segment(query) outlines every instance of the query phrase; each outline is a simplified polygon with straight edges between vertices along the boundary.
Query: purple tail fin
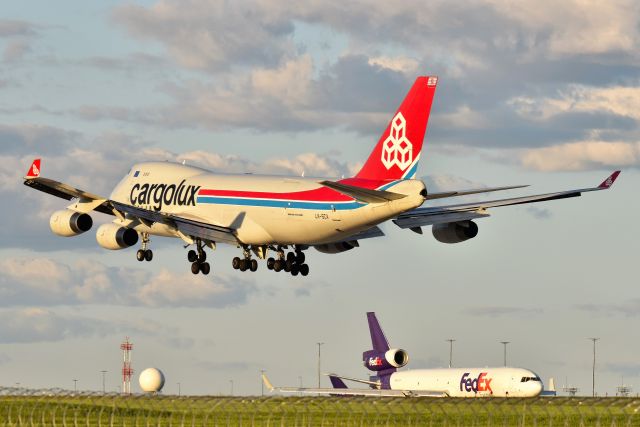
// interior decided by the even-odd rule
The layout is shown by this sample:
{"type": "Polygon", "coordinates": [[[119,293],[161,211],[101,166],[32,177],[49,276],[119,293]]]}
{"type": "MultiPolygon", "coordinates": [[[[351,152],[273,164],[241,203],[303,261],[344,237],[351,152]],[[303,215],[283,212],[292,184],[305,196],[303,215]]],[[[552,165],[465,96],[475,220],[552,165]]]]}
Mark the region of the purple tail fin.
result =
{"type": "Polygon", "coordinates": [[[388,342],[382,330],[374,312],[367,312],[367,318],[371,337],[372,345],[372,349],[377,352],[387,352],[390,348],[388,342]]]}
{"type": "Polygon", "coordinates": [[[333,388],[338,389],[346,389],[348,388],[344,381],[338,377],[333,375],[329,376],[333,388]]]}

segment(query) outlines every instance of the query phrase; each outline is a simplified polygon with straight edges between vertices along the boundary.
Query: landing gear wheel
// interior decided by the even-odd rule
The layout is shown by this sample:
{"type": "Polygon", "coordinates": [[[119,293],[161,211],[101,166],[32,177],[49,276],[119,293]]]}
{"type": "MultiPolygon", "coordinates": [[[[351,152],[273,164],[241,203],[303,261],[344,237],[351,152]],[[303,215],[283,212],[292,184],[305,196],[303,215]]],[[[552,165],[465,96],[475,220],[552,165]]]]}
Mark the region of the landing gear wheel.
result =
{"type": "Polygon", "coordinates": [[[292,252],[288,252],[286,258],[287,261],[295,262],[296,258],[296,255],[292,252]]]}
{"type": "Polygon", "coordinates": [[[257,271],[258,265],[257,261],[255,259],[251,259],[253,260],[250,260],[250,267],[249,267],[252,272],[253,272],[257,271]]]}
{"type": "Polygon", "coordinates": [[[136,256],[137,260],[141,262],[144,261],[145,257],[145,251],[141,249],[137,251],[136,256]]]}
{"type": "Polygon", "coordinates": [[[299,266],[300,272],[300,274],[303,276],[307,276],[309,273],[309,268],[308,264],[303,264],[299,266]]]}
{"type": "Polygon", "coordinates": [[[190,250],[187,257],[189,262],[194,263],[192,262],[196,262],[198,257],[196,251],[194,250],[190,250]]]}
{"type": "Polygon", "coordinates": [[[302,251],[298,251],[297,253],[296,251],[296,256],[295,261],[300,265],[304,264],[305,260],[305,255],[302,251]]]}
{"type": "Polygon", "coordinates": [[[283,261],[278,259],[274,261],[273,270],[277,272],[281,271],[283,268],[283,261]]]}
{"type": "Polygon", "coordinates": [[[298,265],[296,264],[294,264],[291,269],[291,272],[292,276],[297,276],[299,274],[300,270],[298,265]]]}
{"type": "Polygon", "coordinates": [[[199,268],[203,275],[208,275],[210,271],[210,264],[206,262],[201,264],[199,268]]]}
{"type": "Polygon", "coordinates": [[[202,251],[201,251],[198,256],[198,262],[202,264],[203,263],[206,261],[207,257],[206,252],[202,251]]]}
{"type": "Polygon", "coordinates": [[[295,264],[294,263],[290,261],[286,261],[285,263],[284,261],[284,268],[283,268],[285,272],[290,272],[295,264]]]}
{"type": "Polygon", "coordinates": [[[240,269],[241,263],[241,259],[238,257],[234,257],[232,261],[232,267],[236,270],[240,269]]]}
{"type": "Polygon", "coordinates": [[[249,266],[247,260],[241,260],[240,263],[240,271],[246,271],[249,266]]]}
{"type": "Polygon", "coordinates": [[[153,254],[152,250],[148,249],[145,251],[144,252],[144,259],[149,262],[153,259],[153,254]]]}
{"type": "Polygon", "coordinates": [[[198,274],[200,270],[200,264],[196,262],[193,262],[191,265],[191,272],[194,274],[198,274]]]}
{"type": "Polygon", "coordinates": [[[271,257],[267,259],[267,267],[269,270],[273,270],[275,261],[275,259],[271,257]]]}

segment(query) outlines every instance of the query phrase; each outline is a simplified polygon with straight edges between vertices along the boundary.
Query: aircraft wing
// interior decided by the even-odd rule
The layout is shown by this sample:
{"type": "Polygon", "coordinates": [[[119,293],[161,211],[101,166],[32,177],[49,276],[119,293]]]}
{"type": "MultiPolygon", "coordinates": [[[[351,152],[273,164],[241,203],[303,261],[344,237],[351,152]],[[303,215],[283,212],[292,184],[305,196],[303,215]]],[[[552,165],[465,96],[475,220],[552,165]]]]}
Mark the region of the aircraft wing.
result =
{"type": "Polygon", "coordinates": [[[448,393],[441,391],[424,391],[402,390],[376,389],[360,389],[338,388],[313,388],[291,387],[274,387],[264,373],[262,378],[265,385],[270,392],[291,393],[314,394],[319,394],[335,396],[353,396],[376,397],[447,397],[448,393]]]}
{"type": "Polygon", "coordinates": [[[137,219],[149,227],[154,223],[160,223],[168,225],[174,228],[185,237],[198,238],[209,241],[235,244],[239,243],[234,229],[206,223],[197,219],[183,217],[149,210],[110,200],[74,187],[51,179],[40,177],[41,161],[37,158],[33,163],[24,179],[24,185],[66,200],[78,199],[71,207],[78,212],[88,213],[94,210],[103,213],[123,218],[125,217],[137,219]]]}
{"type": "Polygon", "coordinates": [[[613,184],[621,171],[615,171],[597,187],[587,188],[528,196],[462,204],[434,207],[418,208],[399,215],[393,222],[401,228],[408,228],[418,230],[422,226],[461,221],[485,217],[490,215],[485,211],[490,208],[539,202],[562,199],[581,196],[582,193],[609,189],[613,184]]]}

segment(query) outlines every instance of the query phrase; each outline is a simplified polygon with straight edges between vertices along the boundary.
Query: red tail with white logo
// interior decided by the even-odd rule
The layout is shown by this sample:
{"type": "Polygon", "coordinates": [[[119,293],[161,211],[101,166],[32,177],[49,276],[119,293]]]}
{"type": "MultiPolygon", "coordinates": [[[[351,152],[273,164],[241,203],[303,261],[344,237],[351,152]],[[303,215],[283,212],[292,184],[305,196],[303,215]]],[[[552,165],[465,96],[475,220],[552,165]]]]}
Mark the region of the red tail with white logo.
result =
{"type": "Polygon", "coordinates": [[[408,179],[415,176],[437,83],[437,76],[422,76],[417,78],[415,82],[388,126],[368,159],[355,178],[374,180],[385,180],[408,179]]]}

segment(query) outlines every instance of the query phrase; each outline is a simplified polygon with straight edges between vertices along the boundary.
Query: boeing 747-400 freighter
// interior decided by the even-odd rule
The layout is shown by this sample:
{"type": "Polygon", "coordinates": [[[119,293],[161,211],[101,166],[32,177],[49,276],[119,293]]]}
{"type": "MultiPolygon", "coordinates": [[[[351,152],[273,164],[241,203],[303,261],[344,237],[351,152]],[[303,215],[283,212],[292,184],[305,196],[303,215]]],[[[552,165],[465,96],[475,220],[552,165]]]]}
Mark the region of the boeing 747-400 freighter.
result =
{"type": "Polygon", "coordinates": [[[141,241],[137,256],[138,261],[151,261],[154,255],[148,244],[152,235],[177,238],[194,249],[189,250],[187,256],[194,274],[211,272],[205,250],[222,242],[242,249],[242,256],[233,258],[233,269],[257,271],[257,259],[266,259],[267,269],[305,276],[310,272],[303,252],[311,246],[321,252],[334,254],[352,249],[363,239],[384,236],[378,224],[391,220],[399,227],[421,233],[424,226],[432,226],[433,236],[442,243],[457,243],[476,237],[479,228],[473,220],[489,216],[488,208],[576,197],[584,192],[609,189],[620,172],[615,172],[597,187],[506,199],[432,207],[420,207],[430,200],[518,188],[504,187],[430,193],[422,181],[415,178],[431,107],[437,84],[437,76],[418,78],[388,125],[362,168],[354,177],[336,180],[299,177],[217,174],[195,166],[166,162],[151,162],[135,164],[116,186],[108,198],[41,176],[41,159],[34,160],[23,181],[27,186],[74,202],[65,209],[53,213],[50,220],[51,231],[60,236],[74,236],[92,229],[94,211],[115,217],[114,221],[97,228],[97,243],[104,248],[115,250],[131,247],[141,241]]]}
{"type": "Polygon", "coordinates": [[[374,313],[370,312],[367,316],[373,349],[363,352],[363,365],[376,374],[367,380],[347,377],[334,374],[328,374],[334,388],[316,388],[274,387],[265,375],[262,375],[263,381],[269,390],[287,393],[304,393],[317,394],[392,397],[397,396],[462,397],[534,397],[540,395],[543,390],[543,385],[539,376],[530,370],[521,368],[504,367],[421,369],[398,371],[398,369],[408,364],[409,359],[408,354],[405,350],[390,347],[374,313]],[[343,380],[353,381],[367,385],[371,388],[348,388],[343,380]]]}

